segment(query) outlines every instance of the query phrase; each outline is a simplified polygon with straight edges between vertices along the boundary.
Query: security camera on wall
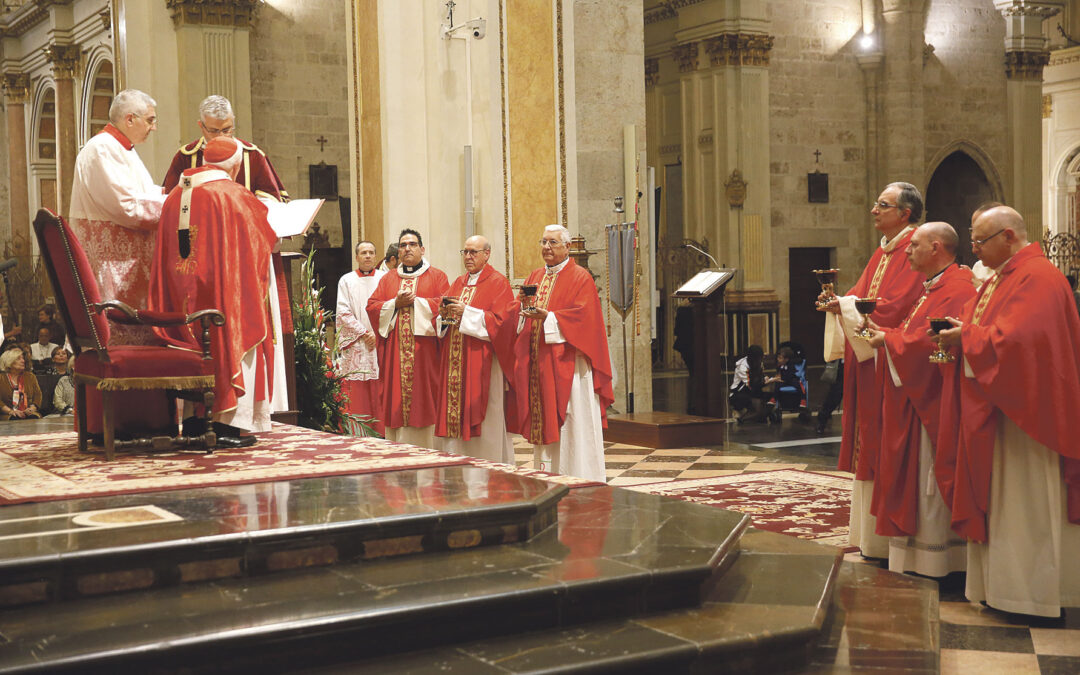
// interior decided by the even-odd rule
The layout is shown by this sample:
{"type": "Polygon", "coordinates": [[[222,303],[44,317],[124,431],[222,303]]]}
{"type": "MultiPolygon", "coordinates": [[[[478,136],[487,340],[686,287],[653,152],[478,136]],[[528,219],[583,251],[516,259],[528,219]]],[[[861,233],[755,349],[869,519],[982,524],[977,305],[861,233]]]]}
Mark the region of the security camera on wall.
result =
{"type": "Polygon", "coordinates": [[[465,40],[469,36],[477,40],[482,39],[486,36],[486,20],[478,17],[464,23],[451,27],[444,25],[442,27],[442,35],[443,39],[460,38],[465,40]]]}

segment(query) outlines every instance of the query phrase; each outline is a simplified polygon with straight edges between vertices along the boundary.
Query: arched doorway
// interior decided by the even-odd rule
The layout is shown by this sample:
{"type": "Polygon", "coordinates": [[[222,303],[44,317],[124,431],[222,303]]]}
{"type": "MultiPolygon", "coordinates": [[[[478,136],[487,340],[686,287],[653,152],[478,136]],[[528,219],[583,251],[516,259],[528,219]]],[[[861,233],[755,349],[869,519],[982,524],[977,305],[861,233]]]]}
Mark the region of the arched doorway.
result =
{"type": "Polygon", "coordinates": [[[97,63],[93,77],[87,79],[84,95],[84,112],[82,118],[84,124],[83,135],[84,142],[104,129],[105,125],[109,122],[109,110],[114,94],[114,85],[113,66],[110,61],[103,59],[97,63]]]}
{"type": "Polygon", "coordinates": [[[977,259],[970,248],[970,221],[972,212],[981,205],[997,198],[984,171],[972,157],[963,151],[957,150],[949,155],[938,165],[930,179],[926,191],[926,221],[946,221],[955,228],[960,238],[957,259],[971,267],[977,259]]]}

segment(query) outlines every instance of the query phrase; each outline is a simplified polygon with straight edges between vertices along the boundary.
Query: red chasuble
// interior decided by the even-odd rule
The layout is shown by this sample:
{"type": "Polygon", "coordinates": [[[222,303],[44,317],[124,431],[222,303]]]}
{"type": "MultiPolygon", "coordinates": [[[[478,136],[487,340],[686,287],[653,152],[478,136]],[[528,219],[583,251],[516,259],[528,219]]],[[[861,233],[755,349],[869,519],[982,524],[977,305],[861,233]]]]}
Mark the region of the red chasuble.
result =
{"type": "MultiPolygon", "coordinates": [[[[547,444],[559,441],[569,402],[577,354],[581,353],[591,364],[594,392],[599,396],[603,425],[606,429],[606,409],[613,401],[612,374],[601,305],[595,283],[588,271],[569,259],[565,267],[555,275],[548,275],[543,267],[531,273],[526,283],[539,285],[536,304],[555,314],[565,343],[546,344],[541,320],[526,319],[524,328],[517,334],[514,344],[514,375],[512,379],[516,409],[514,417],[518,432],[533,444],[547,444]]],[[[511,320],[515,330],[521,306],[515,305],[511,320]]]]}
{"type": "Polygon", "coordinates": [[[980,288],[978,296],[964,307],[962,338],[963,357],[949,368],[945,380],[946,392],[954,397],[943,401],[938,443],[942,451],[953,449],[948,453],[939,452],[937,471],[951,484],[952,527],[957,533],[973,541],[986,542],[992,461],[999,416],[1004,415],[1034,440],[1063,456],[1063,472],[1067,485],[1069,522],[1080,523],[1080,443],[1075,423],[1080,419],[1080,322],[1071,290],[1061,272],[1045,258],[1039,244],[1031,243],[1020,251],[980,288]],[[976,377],[964,375],[963,361],[965,357],[976,377]]]}
{"type": "Polygon", "coordinates": [[[455,280],[445,295],[459,298],[467,305],[484,310],[484,321],[490,342],[462,334],[456,325],[449,327],[442,338],[441,371],[441,386],[438,397],[438,414],[435,430],[435,436],[460,438],[466,441],[479,435],[487,411],[493,356],[498,358],[505,377],[513,373],[513,357],[511,349],[501,348],[509,342],[497,339],[502,330],[516,330],[516,322],[508,325],[507,318],[511,313],[516,302],[509,280],[489,265],[484,265],[474,286],[467,286],[469,275],[464,275],[455,280]]]}
{"type": "MultiPolygon", "coordinates": [[[[439,384],[439,340],[434,335],[418,336],[414,334],[414,307],[410,305],[396,310],[386,339],[378,335],[377,340],[380,373],[383,381],[381,418],[387,428],[415,427],[420,428],[434,425],[437,418],[436,407],[439,384]]],[[[401,276],[397,269],[391,270],[381,278],[366,306],[371,324],[378,334],[379,316],[385,301],[395,299],[400,289],[408,288],[414,291],[416,298],[426,300],[434,318],[441,299],[449,285],[445,273],[436,268],[429,266],[417,276],[401,276]]]]}
{"type": "MultiPolygon", "coordinates": [[[[225,327],[211,327],[212,339],[211,348],[215,363],[215,414],[235,409],[239,396],[244,394],[240,363],[248,351],[259,347],[265,357],[257,360],[256,401],[265,400],[266,384],[272,381],[273,339],[268,303],[270,254],[277,238],[267,221],[267,208],[247,190],[229,179],[225,172],[212,167],[185,170],[183,176],[207,180],[191,189],[190,255],[183,259],[179,253],[178,235],[183,187],[174,189],[164,203],[151,271],[149,309],[189,313],[213,307],[222,310],[226,318],[225,327]]],[[[200,324],[187,326],[153,329],[172,346],[201,351],[200,324]]]]}
{"type": "MultiPolygon", "coordinates": [[[[880,423],[884,371],[876,363],[873,358],[859,363],[850,344],[845,344],[843,435],[838,469],[854,472],[857,480],[871,480],[874,476],[881,434],[880,423]]],[[[877,308],[870,318],[881,328],[895,328],[901,324],[913,304],[922,293],[925,276],[911,269],[905,253],[914,229],[900,236],[900,239],[888,254],[879,246],[875,251],[858,281],[845,295],[878,298],[877,308]]]]}
{"type": "MultiPolygon", "coordinates": [[[[244,154],[236,181],[252,192],[262,192],[279,201],[288,200],[288,195],[280,179],[263,151],[253,144],[239,139],[235,139],[243,148],[244,154]]],[[[169,192],[178,184],[181,173],[187,169],[203,166],[203,149],[206,143],[204,137],[179,149],[175,154],[163,183],[165,190],[169,192]]]]}
{"type": "MultiPolygon", "coordinates": [[[[886,349],[903,386],[896,387],[885,363],[880,454],[874,483],[871,512],[876,516],[876,533],[885,536],[916,535],[918,528],[918,504],[919,470],[929,471],[930,467],[919,467],[921,426],[925,426],[932,442],[937,438],[941,397],[941,370],[928,359],[936,347],[927,333],[931,317],[959,316],[964,305],[975,293],[970,270],[954,264],[947,268],[935,284],[920,297],[900,327],[886,330],[886,349]]],[[[879,360],[886,357],[879,352],[879,360]]]]}

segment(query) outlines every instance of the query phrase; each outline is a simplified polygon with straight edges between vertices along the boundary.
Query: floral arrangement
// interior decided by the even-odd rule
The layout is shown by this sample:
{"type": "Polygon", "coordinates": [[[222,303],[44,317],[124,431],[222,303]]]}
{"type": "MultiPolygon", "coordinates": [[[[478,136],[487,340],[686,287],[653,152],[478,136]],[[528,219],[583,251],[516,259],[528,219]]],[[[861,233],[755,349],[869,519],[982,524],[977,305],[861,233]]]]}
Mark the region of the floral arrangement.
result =
{"type": "Polygon", "coordinates": [[[336,347],[332,350],[326,341],[326,315],[319,301],[325,288],[314,288],[314,257],[316,249],[312,248],[301,268],[301,291],[293,305],[293,314],[299,421],[301,426],[333,433],[372,436],[378,435],[370,425],[371,418],[350,413],[345,410],[348,398],[343,389],[343,376],[335,371],[333,364],[337,359],[336,347]]]}

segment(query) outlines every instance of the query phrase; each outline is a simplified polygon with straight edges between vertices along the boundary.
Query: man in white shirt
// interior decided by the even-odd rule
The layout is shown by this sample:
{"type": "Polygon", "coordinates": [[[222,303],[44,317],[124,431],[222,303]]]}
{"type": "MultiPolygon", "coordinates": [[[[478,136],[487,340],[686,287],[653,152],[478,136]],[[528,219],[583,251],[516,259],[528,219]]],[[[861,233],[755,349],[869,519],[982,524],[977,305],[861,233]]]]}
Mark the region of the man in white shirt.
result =
{"type": "Polygon", "coordinates": [[[52,352],[59,346],[50,342],[50,337],[51,333],[49,327],[41,327],[38,331],[38,341],[31,345],[31,356],[33,361],[40,362],[51,360],[52,352]]]}
{"type": "MultiPolygon", "coordinates": [[[[338,285],[336,312],[337,344],[339,349],[338,372],[343,375],[345,392],[348,397],[347,412],[374,418],[370,426],[379,434],[385,433],[380,406],[381,398],[380,375],[376,345],[376,336],[365,308],[381,277],[387,272],[375,268],[377,254],[374,242],[364,240],[357,243],[355,250],[357,269],[342,276],[338,285]]],[[[356,426],[350,422],[346,427],[353,433],[357,432],[356,426]]]]}

